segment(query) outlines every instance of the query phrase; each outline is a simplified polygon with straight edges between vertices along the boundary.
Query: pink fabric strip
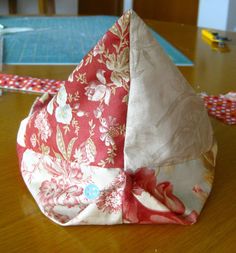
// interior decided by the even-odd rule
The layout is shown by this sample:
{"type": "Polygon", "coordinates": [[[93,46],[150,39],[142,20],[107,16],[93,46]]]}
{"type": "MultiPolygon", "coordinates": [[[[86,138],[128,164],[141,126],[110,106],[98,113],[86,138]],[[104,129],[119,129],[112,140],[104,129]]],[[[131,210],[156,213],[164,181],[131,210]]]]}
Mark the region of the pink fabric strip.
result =
{"type": "Polygon", "coordinates": [[[12,75],[8,74],[0,73],[0,87],[7,89],[14,90],[24,91],[38,93],[43,93],[47,92],[51,94],[56,94],[60,87],[65,84],[65,81],[52,80],[48,79],[42,79],[30,77],[24,77],[16,75],[12,75]]]}
{"type": "Polygon", "coordinates": [[[218,96],[202,94],[199,95],[203,98],[205,107],[207,108],[208,112],[209,115],[212,116],[226,124],[231,125],[236,125],[236,94],[235,92],[231,92],[224,95],[216,95],[218,96]]]}

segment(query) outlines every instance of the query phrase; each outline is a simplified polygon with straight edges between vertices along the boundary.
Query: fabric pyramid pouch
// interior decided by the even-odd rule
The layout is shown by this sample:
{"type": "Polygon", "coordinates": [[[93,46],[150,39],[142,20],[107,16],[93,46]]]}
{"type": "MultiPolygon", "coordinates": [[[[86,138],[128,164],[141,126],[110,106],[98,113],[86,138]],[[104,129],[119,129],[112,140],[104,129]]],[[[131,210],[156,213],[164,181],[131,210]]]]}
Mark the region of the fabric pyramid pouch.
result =
{"type": "Polygon", "coordinates": [[[215,158],[217,149],[209,120],[202,101],[195,93],[153,37],[144,23],[133,11],[129,11],[119,19],[84,58],[70,76],[68,80],[55,96],[44,95],[34,103],[28,116],[21,123],[17,139],[18,152],[23,179],[42,212],[53,221],[61,225],[143,223],[164,223],[187,224],[195,223],[211,190],[214,173],[215,158]]]}

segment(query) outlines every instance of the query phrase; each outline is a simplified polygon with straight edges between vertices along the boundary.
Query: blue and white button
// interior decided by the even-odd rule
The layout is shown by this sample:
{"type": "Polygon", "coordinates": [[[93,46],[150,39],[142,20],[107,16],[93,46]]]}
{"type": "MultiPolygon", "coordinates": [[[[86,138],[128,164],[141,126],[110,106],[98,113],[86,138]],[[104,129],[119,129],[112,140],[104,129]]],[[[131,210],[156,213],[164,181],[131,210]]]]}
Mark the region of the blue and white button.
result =
{"type": "Polygon", "coordinates": [[[96,199],[99,196],[100,192],[99,188],[94,184],[90,184],[86,186],[84,190],[85,197],[90,200],[96,199]]]}

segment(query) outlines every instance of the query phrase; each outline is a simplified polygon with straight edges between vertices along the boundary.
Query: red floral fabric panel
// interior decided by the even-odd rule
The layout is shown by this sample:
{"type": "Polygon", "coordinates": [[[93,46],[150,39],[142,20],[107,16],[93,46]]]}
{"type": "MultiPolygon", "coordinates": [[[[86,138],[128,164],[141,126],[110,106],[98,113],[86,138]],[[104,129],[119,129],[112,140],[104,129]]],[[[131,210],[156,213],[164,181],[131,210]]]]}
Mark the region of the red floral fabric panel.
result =
{"type": "Polygon", "coordinates": [[[124,168],[123,153],[125,128],[126,120],[129,83],[129,20],[124,16],[111,28],[81,62],[73,72],[66,83],[52,99],[48,99],[42,103],[41,110],[34,111],[30,118],[26,133],[26,145],[34,151],[70,161],[77,162],[79,166],[84,165],[90,165],[111,168],[124,168]]]}
{"type": "Polygon", "coordinates": [[[125,223],[140,223],[144,224],[157,223],[166,223],[181,224],[185,225],[195,223],[198,215],[194,210],[189,215],[185,215],[185,206],[183,202],[177,197],[173,193],[173,186],[170,181],[161,182],[157,182],[158,177],[156,177],[154,170],[146,168],[141,168],[134,172],[126,172],[126,184],[125,191],[123,197],[123,217],[125,223]],[[142,193],[146,193],[144,196],[148,204],[147,206],[138,198],[142,193]],[[149,205],[151,201],[157,205],[149,205]]]}

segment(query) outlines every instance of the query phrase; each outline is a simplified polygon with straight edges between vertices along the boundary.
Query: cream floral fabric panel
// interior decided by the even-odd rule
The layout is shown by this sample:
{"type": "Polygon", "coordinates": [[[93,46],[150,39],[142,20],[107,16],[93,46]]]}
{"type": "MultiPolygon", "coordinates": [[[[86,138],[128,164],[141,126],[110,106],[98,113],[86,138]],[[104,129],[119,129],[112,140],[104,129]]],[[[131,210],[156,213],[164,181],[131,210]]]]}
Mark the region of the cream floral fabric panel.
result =
{"type": "Polygon", "coordinates": [[[111,224],[122,223],[122,197],[124,189],[125,178],[121,169],[110,169],[87,166],[80,166],[75,162],[70,163],[64,160],[54,158],[47,155],[40,154],[28,149],[24,152],[21,165],[21,171],[25,182],[43,213],[55,222],[62,225],[95,224],[111,224]]]}
{"type": "Polygon", "coordinates": [[[208,151],[212,145],[213,141],[213,134],[207,113],[201,100],[194,92],[181,74],[161,48],[157,41],[153,38],[144,22],[134,13],[131,15],[130,28],[130,74],[131,82],[130,86],[124,154],[125,152],[125,169],[129,169],[134,170],[143,166],[161,166],[171,164],[176,164],[191,159],[197,159],[200,153],[208,151]]]}

